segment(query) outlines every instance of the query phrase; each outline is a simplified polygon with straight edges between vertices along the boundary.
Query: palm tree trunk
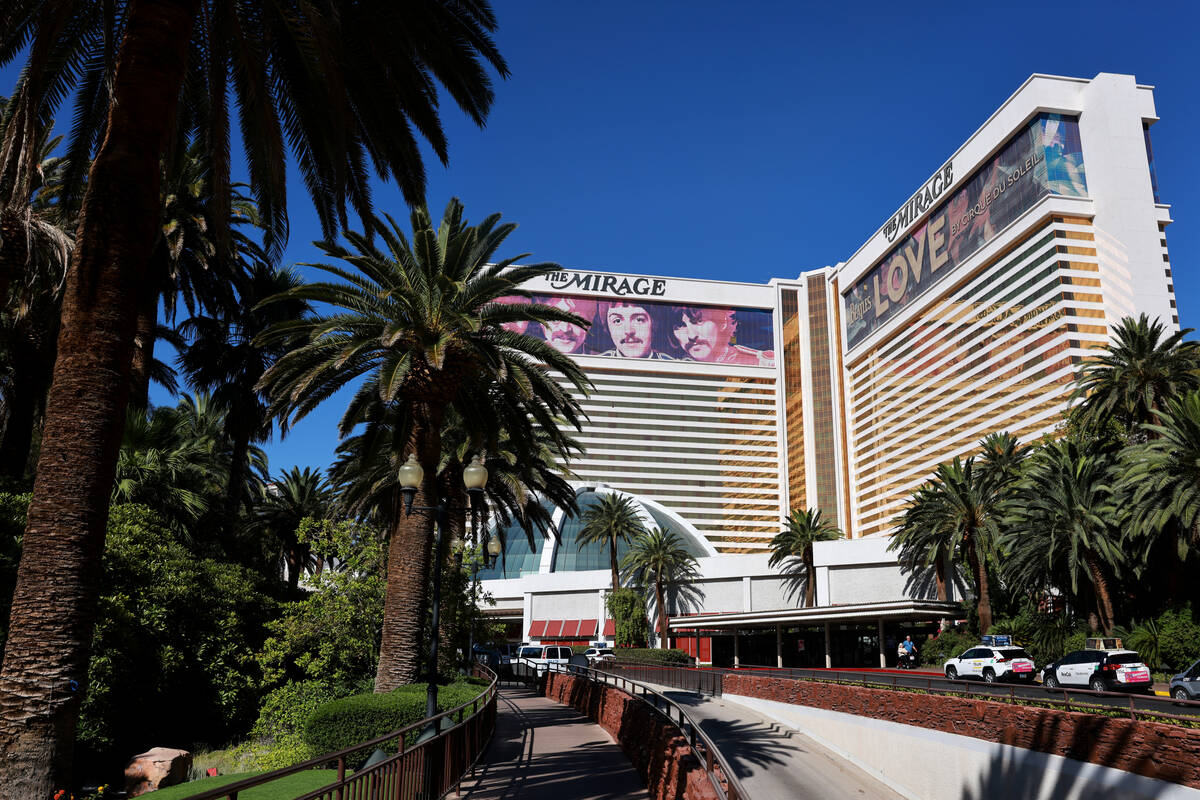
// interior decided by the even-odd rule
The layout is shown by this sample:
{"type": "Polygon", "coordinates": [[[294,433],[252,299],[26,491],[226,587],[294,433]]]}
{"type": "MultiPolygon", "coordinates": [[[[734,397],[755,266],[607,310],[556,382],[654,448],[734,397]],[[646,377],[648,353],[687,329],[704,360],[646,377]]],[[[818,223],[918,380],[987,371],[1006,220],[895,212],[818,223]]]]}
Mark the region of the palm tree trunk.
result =
{"type": "MultiPolygon", "coordinates": [[[[420,648],[421,630],[424,623],[429,596],[427,591],[435,517],[433,512],[416,510],[406,517],[398,501],[389,546],[381,645],[374,690],[380,694],[417,680],[423,658],[420,648]]],[[[413,506],[435,507],[438,501],[437,468],[440,455],[444,406],[435,401],[413,404],[413,430],[410,441],[424,470],[424,478],[416,493],[413,506]]]]}
{"type": "Polygon", "coordinates": [[[804,550],[802,556],[805,568],[806,576],[806,581],[804,599],[804,603],[805,607],[815,607],[815,603],[816,573],[812,545],[810,544],[804,550]]]}
{"type": "Polygon", "coordinates": [[[1114,622],[1113,606],[1108,581],[1101,567],[1099,560],[1091,550],[1084,550],[1084,558],[1092,577],[1100,626],[1106,636],[1111,635],[1114,622]]]}
{"type": "Polygon", "coordinates": [[[129,393],[128,377],[136,317],[138,290],[144,280],[159,214],[160,161],[177,107],[193,22],[200,0],[133,0],[128,10],[125,36],[119,51],[106,133],[91,167],[62,306],[62,323],[35,484],[11,612],[9,634],[0,680],[0,800],[48,799],[57,787],[70,786],[74,735],[89,662],[109,504],[129,393]]]}
{"type": "Polygon", "coordinates": [[[229,431],[232,442],[231,457],[224,499],[224,514],[226,541],[227,548],[232,547],[233,542],[232,537],[236,529],[237,517],[245,495],[250,437],[239,430],[229,431]]]}
{"type": "Polygon", "coordinates": [[[164,265],[159,264],[157,255],[152,261],[150,268],[150,279],[146,281],[140,291],[133,355],[131,365],[131,389],[130,406],[138,408],[147,408],[150,378],[157,325],[157,314],[160,295],[158,280],[164,265]]]}
{"type": "Polygon", "coordinates": [[[668,646],[668,618],[661,577],[657,575],[655,577],[655,590],[658,615],[659,643],[659,649],[666,649],[668,646]]]}
{"type": "Polygon", "coordinates": [[[617,541],[614,536],[609,542],[612,588],[615,592],[620,586],[618,564],[616,552],[617,552],[617,541]]]}
{"type": "Polygon", "coordinates": [[[990,596],[986,566],[983,560],[979,556],[974,547],[974,542],[967,542],[969,563],[976,577],[978,598],[977,605],[981,635],[986,634],[992,625],[992,612],[990,602],[990,596]]]}
{"type": "Polygon", "coordinates": [[[7,418],[0,444],[0,474],[15,481],[23,480],[28,465],[38,409],[47,382],[42,373],[47,372],[48,365],[42,364],[37,347],[19,332],[10,351],[10,361],[13,377],[7,398],[7,418]]]}
{"type": "Polygon", "coordinates": [[[935,562],[934,566],[937,597],[938,601],[944,601],[948,600],[946,577],[945,561],[939,557],[935,562]]]}

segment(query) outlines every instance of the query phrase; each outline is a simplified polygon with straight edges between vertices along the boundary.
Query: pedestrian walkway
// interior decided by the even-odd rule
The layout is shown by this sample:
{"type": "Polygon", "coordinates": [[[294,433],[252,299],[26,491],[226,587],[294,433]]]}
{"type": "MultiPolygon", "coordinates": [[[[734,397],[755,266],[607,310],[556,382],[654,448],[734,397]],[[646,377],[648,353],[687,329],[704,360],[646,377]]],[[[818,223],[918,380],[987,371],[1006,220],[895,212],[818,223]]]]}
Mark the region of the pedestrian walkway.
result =
{"type": "Polygon", "coordinates": [[[712,740],[733,769],[746,793],[754,800],[825,800],[829,798],[860,798],[864,800],[900,800],[901,796],[889,787],[804,734],[781,725],[745,707],[714,698],[665,687],[654,688],[685,708],[690,716],[712,740]]]}
{"type": "Polygon", "coordinates": [[[626,756],[605,730],[571,708],[548,699],[524,687],[502,689],[499,696],[496,729],[492,740],[475,772],[475,779],[463,781],[461,795],[472,800],[648,800],[649,796],[641,779],[626,756]]]}

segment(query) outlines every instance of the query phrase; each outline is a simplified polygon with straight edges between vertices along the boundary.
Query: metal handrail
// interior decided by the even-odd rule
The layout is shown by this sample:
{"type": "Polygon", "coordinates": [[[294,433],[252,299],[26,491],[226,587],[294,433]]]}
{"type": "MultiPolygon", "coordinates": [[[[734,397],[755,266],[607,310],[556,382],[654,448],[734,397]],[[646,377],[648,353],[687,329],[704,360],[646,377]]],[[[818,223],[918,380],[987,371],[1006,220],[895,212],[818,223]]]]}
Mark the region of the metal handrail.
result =
{"type": "Polygon", "coordinates": [[[679,704],[641,682],[591,667],[551,664],[547,670],[569,675],[582,676],[594,681],[616,686],[631,696],[644,702],[664,717],[687,738],[693,751],[699,753],[698,741],[703,744],[703,756],[702,760],[710,781],[718,795],[725,800],[747,800],[748,796],[728,761],[713,741],[679,704]],[[677,712],[678,720],[672,719],[671,708],[677,712]],[[660,702],[667,706],[666,710],[658,706],[660,702]],[[714,763],[721,770],[719,775],[714,767],[714,763]],[[689,731],[683,731],[685,722],[689,731]]]}
{"type": "MultiPolygon", "coordinates": [[[[1175,723],[1200,724],[1200,716],[1180,715],[1145,707],[1150,704],[1161,706],[1168,704],[1200,711],[1200,701],[1142,696],[1117,692],[1099,692],[1088,689],[1054,688],[1031,684],[1024,686],[1012,684],[984,684],[989,688],[983,689],[976,683],[962,679],[952,680],[939,674],[923,673],[908,674],[890,673],[891,681],[883,679],[884,673],[872,673],[854,670],[807,668],[785,668],[754,665],[745,665],[738,668],[708,668],[674,667],[673,670],[727,674],[750,673],[769,673],[791,680],[859,685],[868,688],[921,691],[932,694],[995,700],[1017,705],[1047,704],[1082,713],[1122,712],[1132,719],[1160,720],[1175,723]],[[1128,708],[1088,703],[1087,698],[1128,698],[1128,708]],[[1030,698],[1016,695],[1017,688],[1041,689],[1048,697],[1030,698]],[[934,681],[951,686],[933,686],[934,681]],[[926,686],[919,685],[923,677],[926,686]]],[[[679,678],[678,688],[691,689],[694,682],[679,678]]],[[[631,669],[618,663],[615,669],[631,669]]],[[[666,671],[668,668],[650,667],[666,671]]]]}
{"type": "MultiPolygon", "coordinates": [[[[188,796],[183,800],[236,800],[241,791],[268,783],[289,775],[324,766],[336,760],[338,776],[335,781],[303,796],[302,800],[332,795],[341,800],[344,786],[350,780],[346,776],[346,759],[351,754],[399,738],[398,752],[387,759],[354,774],[353,780],[358,780],[361,776],[381,773],[396,760],[418,748],[424,748],[447,737],[489,709],[494,709],[498,680],[497,674],[484,665],[476,663],[473,667],[473,677],[490,678],[489,686],[473,699],[448,710],[372,739],[295,764],[188,796]],[[405,736],[413,731],[435,725],[438,733],[431,738],[406,749],[405,736]],[[442,720],[458,714],[458,721],[450,727],[442,729],[442,720]],[[469,716],[464,712],[469,706],[472,710],[469,716]]],[[[466,768],[472,768],[479,755],[477,751],[466,768]]]]}

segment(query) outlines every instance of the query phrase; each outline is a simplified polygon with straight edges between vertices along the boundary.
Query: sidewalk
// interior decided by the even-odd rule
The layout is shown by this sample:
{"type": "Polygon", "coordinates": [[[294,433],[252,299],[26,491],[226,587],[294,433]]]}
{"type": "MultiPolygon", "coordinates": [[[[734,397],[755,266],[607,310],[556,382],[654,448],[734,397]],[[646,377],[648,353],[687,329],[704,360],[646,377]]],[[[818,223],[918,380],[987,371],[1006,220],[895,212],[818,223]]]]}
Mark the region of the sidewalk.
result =
{"type": "Polygon", "coordinates": [[[853,797],[862,800],[900,800],[901,796],[887,786],[802,733],[781,725],[747,708],[714,698],[665,687],[654,687],[659,691],[686,709],[729,761],[748,795],[756,800],[825,800],[829,798],[853,797]]]}
{"type": "Polygon", "coordinates": [[[642,800],[649,797],[642,780],[620,748],[604,730],[573,710],[522,687],[502,689],[499,697],[496,731],[476,770],[474,780],[464,780],[461,786],[461,796],[473,800],[623,800],[627,798],[642,800]]]}

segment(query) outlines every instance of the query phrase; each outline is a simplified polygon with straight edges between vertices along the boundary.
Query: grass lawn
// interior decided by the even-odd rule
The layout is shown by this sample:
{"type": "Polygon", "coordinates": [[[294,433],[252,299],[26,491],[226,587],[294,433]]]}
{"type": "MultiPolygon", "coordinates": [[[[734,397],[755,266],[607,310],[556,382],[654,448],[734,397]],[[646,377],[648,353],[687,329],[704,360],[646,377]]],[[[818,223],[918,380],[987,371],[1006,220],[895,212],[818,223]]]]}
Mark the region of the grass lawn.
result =
{"type": "MultiPolygon", "coordinates": [[[[289,800],[335,781],[337,775],[336,770],[308,770],[284,777],[265,785],[249,789],[239,793],[239,800],[289,800]]],[[[244,773],[203,779],[158,790],[145,796],[160,800],[183,800],[187,797],[247,778],[260,773],[244,773]]]]}

